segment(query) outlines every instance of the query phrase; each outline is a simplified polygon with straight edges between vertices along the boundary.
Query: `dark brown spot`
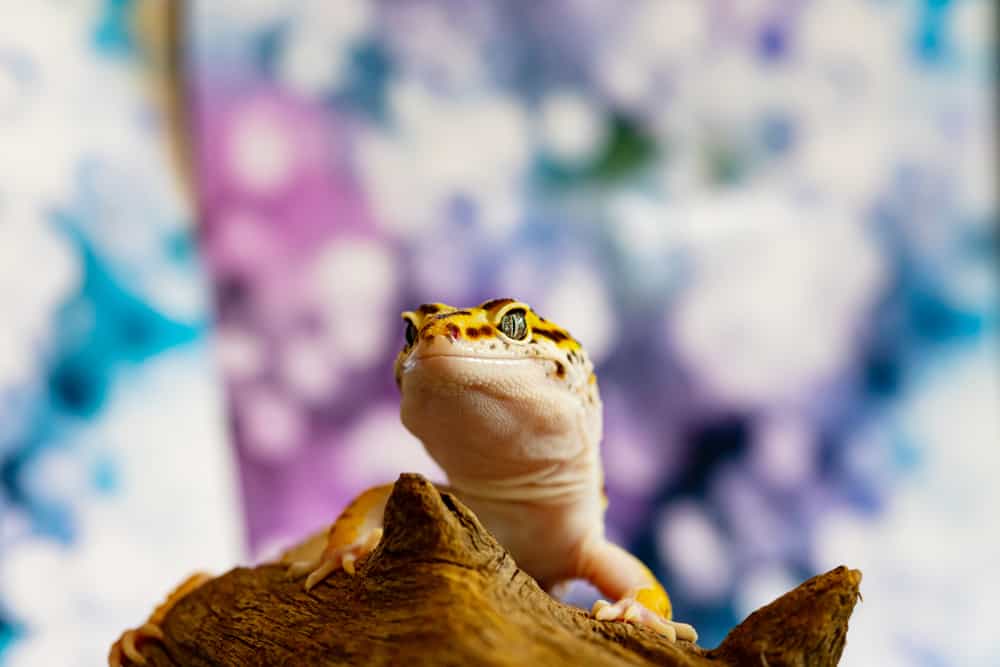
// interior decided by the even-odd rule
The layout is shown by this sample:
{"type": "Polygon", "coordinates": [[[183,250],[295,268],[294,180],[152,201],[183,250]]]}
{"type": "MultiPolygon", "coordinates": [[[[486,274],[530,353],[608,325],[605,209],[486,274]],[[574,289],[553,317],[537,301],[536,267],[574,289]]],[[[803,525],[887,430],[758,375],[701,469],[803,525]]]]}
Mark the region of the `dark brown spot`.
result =
{"type": "Polygon", "coordinates": [[[480,334],[486,336],[490,336],[494,334],[493,328],[489,325],[482,325],[479,330],[480,334]]]}
{"type": "Polygon", "coordinates": [[[500,298],[484,302],[480,306],[481,309],[488,310],[493,310],[507,304],[514,302],[514,299],[508,298],[500,298]]]}
{"type": "Polygon", "coordinates": [[[440,320],[447,319],[453,316],[460,315],[471,315],[471,312],[467,310],[457,310],[453,311],[449,311],[437,314],[432,317],[433,320],[440,320]]]}
{"type": "Polygon", "coordinates": [[[555,362],[556,368],[556,374],[559,378],[563,378],[566,374],[566,370],[564,365],[561,362],[557,361],[555,362]]]}
{"type": "Polygon", "coordinates": [[[461,332],[458,326],[453,323],[449,323],[445,326],[449,336],[452,340],[456,340],[461,337],[461,332]]]}
{"type": "Polygon", "coordinates": [[[435,334],[426,334],[423,336],[423,340],[427,341],[431,341],[435,338],[435,334]]]}
{"type": "Polygon", "coordinates": [[[425,315],[431,315],[439,312],[440,308],[437,304],[423,304],[418,307],[417,311],[425,315]]]}
{"type": "Polygon", "coordinates": [[[540,329],[536,328],[534,331],[535,334],[545,337],[557,343],[568,339],[567,335],[561,331],[555,330],[540,329]]]}
{"type": "Polygon", "coordinates": [[[479,335],[479,330],[474,327],[468,327],[466,330],[466,335],[470,338],[477,338],[479,335]]]}

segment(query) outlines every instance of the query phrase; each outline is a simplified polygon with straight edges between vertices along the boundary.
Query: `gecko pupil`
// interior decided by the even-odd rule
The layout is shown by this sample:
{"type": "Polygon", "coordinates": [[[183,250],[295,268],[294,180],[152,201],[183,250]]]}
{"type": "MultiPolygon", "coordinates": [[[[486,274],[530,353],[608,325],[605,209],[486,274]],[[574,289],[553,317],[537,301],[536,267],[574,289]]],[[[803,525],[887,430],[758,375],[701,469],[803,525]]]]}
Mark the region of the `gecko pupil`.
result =
{"type": "Polygon", "coordinates": [[[508,337],[514,340],[522,340],[526,337],[527,333],[526,312],[522,309],[515,309],[505,314],[501,319],[499,329],[508,337]]]}
{"type": "Polygon", "coordinates": [[[413,345],[417,337],[418,332],[415,326],[412,322],[407,321],[405,331],[405,338],[407,345],[413,345]]]}

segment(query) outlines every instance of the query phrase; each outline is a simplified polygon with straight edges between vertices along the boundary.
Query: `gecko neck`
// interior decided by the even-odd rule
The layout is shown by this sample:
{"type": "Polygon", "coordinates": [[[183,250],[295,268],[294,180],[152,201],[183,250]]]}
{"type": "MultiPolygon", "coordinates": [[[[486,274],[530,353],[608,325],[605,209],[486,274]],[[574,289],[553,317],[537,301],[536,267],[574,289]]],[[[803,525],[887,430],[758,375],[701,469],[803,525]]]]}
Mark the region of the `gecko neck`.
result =
{"type": "Polygon", "coordinates": [[[599,490],[601,482],[599,462],[596,447],[587,447],[572,459],[539,464],[533,471],[518,474],[484,477],[466,477],[462,475],[446,472],[450,486],[464,498],[483,501],[511,502],[524,502],[536,504],[558,504],[575,501],[580,498],[593,496],[595,490],[599,490]]]}

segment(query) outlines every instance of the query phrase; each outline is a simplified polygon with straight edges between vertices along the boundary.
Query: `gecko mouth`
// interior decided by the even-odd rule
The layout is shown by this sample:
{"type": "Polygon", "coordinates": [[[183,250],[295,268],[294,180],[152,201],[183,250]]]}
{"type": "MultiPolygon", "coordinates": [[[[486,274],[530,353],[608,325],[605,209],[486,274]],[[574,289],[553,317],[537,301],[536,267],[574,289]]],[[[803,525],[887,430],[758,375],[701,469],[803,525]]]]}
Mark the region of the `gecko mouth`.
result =
{"type": "Polygon", "coordinates": [[[464,364],[474,365],[478,364],[487,367],[510,366],[519,366],[523,365],[552,363],[557,360],[540,357],[518,357],[514,358],[499,356],[478,355],[461,353],[432,353],[411,357],[402,363],[402,371],[405,373],[414,369],[421,365],[442,366],[453,364],[459,365],[464,364]]]}

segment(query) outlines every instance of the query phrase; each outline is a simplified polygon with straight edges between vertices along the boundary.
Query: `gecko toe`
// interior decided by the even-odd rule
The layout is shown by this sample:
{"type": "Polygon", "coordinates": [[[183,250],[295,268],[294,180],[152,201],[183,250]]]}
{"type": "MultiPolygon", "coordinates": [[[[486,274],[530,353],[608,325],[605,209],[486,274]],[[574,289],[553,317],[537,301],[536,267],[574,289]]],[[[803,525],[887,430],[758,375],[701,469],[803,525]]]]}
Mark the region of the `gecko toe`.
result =
{"type": "Polygon", "coordinates": [[[658,632],[669,641],[685,640],[693,642],[697,640],[698,635],[694,628],[689,624],[672,621],[651,610],[633,597],[627,596],[613,604],[601,599],[595,602],[591,610],[591,615],[598,621],[619,621],[648,627],[658,632]]]}
{"type": "Polygon", "coordinates": [[[305,590],[309,591],[328,576],[341,566],[337,559],[329,559],[324,561],[314,570],[308,576],[305,583],[305,590]]]}

